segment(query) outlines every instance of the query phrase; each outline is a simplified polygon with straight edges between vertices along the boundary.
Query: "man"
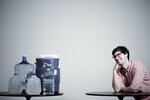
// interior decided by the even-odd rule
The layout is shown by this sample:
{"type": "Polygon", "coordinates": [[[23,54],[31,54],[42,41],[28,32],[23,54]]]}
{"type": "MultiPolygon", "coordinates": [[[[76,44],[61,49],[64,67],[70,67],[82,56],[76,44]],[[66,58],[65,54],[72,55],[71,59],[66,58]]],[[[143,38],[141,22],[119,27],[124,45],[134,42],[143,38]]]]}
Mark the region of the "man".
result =
{"type": "MultiPolygon", "coordinates": [[[[141,62],[134,61],[130,61],[129,58],[130,56],[129,51],[126,47],[122,46],[119,46],[115,48],[112,52],[113,57],[116,63],[114,68],[113,71],[113,76],[112,85],[115,92],[150,92],[150,75],[147,70],[141,62]]],[[[141,97],[142,100],[150,100],[150,97],[141,97]]]]}

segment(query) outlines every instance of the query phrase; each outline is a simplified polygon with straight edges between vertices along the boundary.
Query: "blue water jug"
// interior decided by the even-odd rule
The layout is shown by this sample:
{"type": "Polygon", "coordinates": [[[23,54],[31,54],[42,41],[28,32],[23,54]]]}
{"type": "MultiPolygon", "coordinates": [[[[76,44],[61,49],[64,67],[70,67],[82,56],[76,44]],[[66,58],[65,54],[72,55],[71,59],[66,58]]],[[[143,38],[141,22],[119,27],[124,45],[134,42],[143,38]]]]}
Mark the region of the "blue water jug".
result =
{"type": "Polygon", "coordinates": [[[59,59],[59,56],[55,55],[41,55],[43,56],[38,56],[36,59],[36,74],[41,80],[41,93],[44,94],[54,94],[59,93],[60,77],[59,59]]]}

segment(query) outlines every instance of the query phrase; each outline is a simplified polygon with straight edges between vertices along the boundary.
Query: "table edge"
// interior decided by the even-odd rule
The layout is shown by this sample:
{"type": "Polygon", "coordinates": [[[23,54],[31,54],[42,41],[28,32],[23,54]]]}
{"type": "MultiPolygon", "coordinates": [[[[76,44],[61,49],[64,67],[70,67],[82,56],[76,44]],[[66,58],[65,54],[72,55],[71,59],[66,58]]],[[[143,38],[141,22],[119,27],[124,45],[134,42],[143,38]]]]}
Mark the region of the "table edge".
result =
{"type": "Polygon", "coordinates": [[[103,92],[89,92],[85,93],[86,95],[91,96],[150,96],[150,92],[145,92],[137,93],[133,92],[123,93],[109,92],[105,92],[107,91],[103,92]]]}
{"type": "Polygon", "coordinates": [[[10,94],[7,92],[0,92],[0,96],[8,96],[21,97],[26,97],[24,96],[28,97],[26,96],[35,97],[49,96],[60,96],[64,94],[64,93],[61,92],[57,94],[10,94]]]}

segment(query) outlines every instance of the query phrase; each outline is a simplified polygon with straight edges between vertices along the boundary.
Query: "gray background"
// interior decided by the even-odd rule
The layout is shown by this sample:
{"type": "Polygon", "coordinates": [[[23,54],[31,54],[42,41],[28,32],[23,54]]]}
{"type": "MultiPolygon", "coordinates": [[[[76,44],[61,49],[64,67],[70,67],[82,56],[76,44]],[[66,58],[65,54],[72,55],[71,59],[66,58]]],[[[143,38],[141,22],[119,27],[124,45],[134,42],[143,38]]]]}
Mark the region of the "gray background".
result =
{"type": "MultiPolygon", "coordinates": [[[[14,71],[14,65],[20,62],[22,55],[28,55],[28,61],[33,64],[35,63],[35,59],[37,55],[44,54],[60,54],[61,82],[60,89],[65,95],[58,97],[32,98],[32,100],[77,100],[115,100],[118,98],[104,97],[92,97],[84,95],[86,92],[97,91],[112,91],[111,83],[112,79],[112,70],[115,63],[112,58],[111,52],[113,48],[119,45],[124,45],[128,47],[130,51],[132,60],[137,60],[143,62],[150,72],[150,63],[149,58],[150,44],[150,0],[0,0],[0,91],[7,91],[8,85],[8,79],[13,75],[14,71]]],[[[0,97],[0,100],[25,100],[22,98],[0,97]]]]}

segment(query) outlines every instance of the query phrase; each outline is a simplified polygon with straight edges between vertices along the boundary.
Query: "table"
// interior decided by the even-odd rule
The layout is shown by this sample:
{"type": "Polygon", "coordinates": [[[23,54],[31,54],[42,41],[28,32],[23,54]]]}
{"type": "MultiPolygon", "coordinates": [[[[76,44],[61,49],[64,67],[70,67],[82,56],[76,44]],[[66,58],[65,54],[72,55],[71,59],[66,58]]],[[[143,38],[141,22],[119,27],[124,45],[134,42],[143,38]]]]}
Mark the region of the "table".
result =
{"type": "Polygon", "coordinates": [[[135,98],[135,100],[140,100],[140,97],[143,96],[150,96],[150,92],[140,92],[134,93],[136,92],[132,93],[134,92],[130,93],[132,92],[128,93],[126,93],[120,92],[118,93],[105,91],[106,92],[92,92],[86,93],[86,95],[95,96],[113,96],[118,97],[119,100],[124,100],[122,99],[126,96],[131,96],[135,98]]]}
{"type": "Polygon", "coordinates": [[[30,94],[10,94],[7,92],[0,92],[0,96],[5,96],[18,97],[25,97],[27,99],[25,100],[30,100],[32,96],[33,97],[39,97],[52,96],[58,96],[63,95],[63,93],[51,94],[32,94],[34,95],[30,94]]]}

